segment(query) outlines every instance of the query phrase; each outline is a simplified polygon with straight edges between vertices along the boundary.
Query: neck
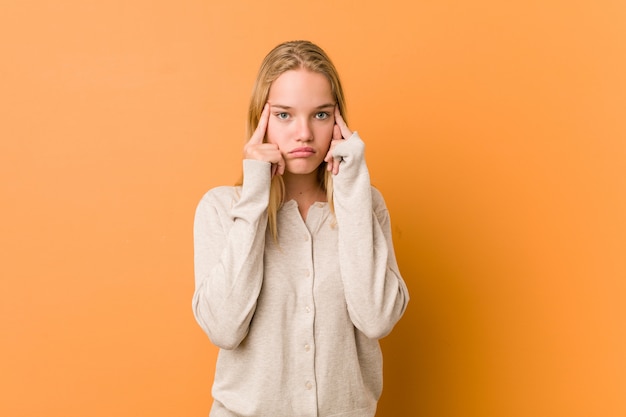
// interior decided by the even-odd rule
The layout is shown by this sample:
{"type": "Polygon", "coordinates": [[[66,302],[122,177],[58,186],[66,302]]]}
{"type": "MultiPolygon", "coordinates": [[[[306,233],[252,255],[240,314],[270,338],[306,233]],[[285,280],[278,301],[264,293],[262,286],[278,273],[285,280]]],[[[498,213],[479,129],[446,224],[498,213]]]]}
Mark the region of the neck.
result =
{"type": "Polygon", "coordinates": [[[314,173],[303,175],[286,173],[283,175],[283,179],[285,187],[285,201],[295,200],[304,219],[309,208],[315,201],[326,201],[326,196],[322,188],[317,179],[317,172],[312,172],[314,173]]]}
{"type": "Polygon", "coordinates": [[[283,175],[283,179],[285,187],[285,200],[301,198],[306,196],[318,198],[322,192],[322,188],[317,179],[317,172],[312,172],[314,173],[304,175],[300,174],[294,174],[286,173],[283,175]]]}

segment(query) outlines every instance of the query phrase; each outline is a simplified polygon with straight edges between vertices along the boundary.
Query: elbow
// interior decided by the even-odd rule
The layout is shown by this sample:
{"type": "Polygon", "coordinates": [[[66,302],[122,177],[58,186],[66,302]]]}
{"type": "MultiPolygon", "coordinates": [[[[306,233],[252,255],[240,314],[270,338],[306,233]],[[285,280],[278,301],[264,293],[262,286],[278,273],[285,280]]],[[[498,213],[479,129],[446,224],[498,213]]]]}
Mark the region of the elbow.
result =
{"type": "Polygon", "coordinates": [[[388,335],[394,327],[396,321],[395,319],[379,313],[376,313],[364,315],[359,315],[355,312],[350,312],[349,314],[352,322],[356,329],[357,329],[365,336],[369,339],[380,339],[388,335]]]}
{"type": "Polygon", "coordinates": [[[388,335],[392,331],[393,326],[377,326],[367,325],[365,326],[356,326],[359,330],[362,333],[369,339],[376,340],[381,339],[388,335]]]}
{"type": "Polygon", "coordinates": [[[245,335],[241,336],[232,332],[219,332],[211,331],[206,333],[213,344],[221,349],[228,350],[233,350],[237,348],[245,337],[245,335]]]}
{"type": "Polygon", "coordinates": [[[381,339],[389,335],[397,323],[403,315],[406,309],[408,302],[408,296],[398,300],[399,302],[393,304],[387,305],[387,308],[375,309],[369,310],[368,314],[363,316],[358,316],[356,312],[350,314],[353,323],[358,330],[370,339],[381,339]]]}
{"type": "Polygon", "coordinates": [[[204,332],[208,337],[212,344],[222,349],[229,350],[236,349],[247,335],[247,330],[235,328],[222,320],[218,320],[212,317],[211,313],[205,309],[200,308],[198,304],[194,302],[193,309],[194,316],[197,322],[204,332]]]}

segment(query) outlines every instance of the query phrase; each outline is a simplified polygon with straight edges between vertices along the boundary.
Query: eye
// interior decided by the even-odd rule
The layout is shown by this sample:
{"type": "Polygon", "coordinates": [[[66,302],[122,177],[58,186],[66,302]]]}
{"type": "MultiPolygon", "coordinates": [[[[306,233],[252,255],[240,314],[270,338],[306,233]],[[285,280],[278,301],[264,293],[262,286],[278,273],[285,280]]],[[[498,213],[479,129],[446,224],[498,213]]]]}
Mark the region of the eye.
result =
{"type": "Polygon", "coordinates": [[[279,112],[281,113],[276,113],[276,117],[281,120],[285,120],[289,117],[288,113],[284,112],[279,112]]]}
{"type": "Polygon", "coordinates": [[[315,118],[319,120],[324,120],[330,117],[330,114],[327,112],[318,112],[317,114],[316,112],[315,118]]]}

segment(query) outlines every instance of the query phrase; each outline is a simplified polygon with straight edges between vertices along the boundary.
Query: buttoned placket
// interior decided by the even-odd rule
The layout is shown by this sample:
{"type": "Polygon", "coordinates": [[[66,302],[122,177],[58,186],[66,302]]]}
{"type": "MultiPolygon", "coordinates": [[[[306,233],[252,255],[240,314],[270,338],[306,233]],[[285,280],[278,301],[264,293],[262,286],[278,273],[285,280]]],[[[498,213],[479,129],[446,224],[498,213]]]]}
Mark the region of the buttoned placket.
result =
{"type": "Polygon", "coordinates": [[[301,341],[301,352],[304,357],[304,361],[307,365],[308,371],[303,379],[303,389],[310,402],[310,416],[317,416],[317,385],[315,377],[315,346],[314,333],[315,307],[313,295],[315,273],[313,265],[313,239],[314,235],[311,232],[311,224],[315,224],[315,218],[320,216],[317,210],[312,206],[309,210],[307,220],[305,223],[307,227],[304,236],[304,242],[307,247],[306,251],[308,255],[306,261],[306,266],[303,272],[303,278],[306,284],[306,299],[302,311],[306,325],[306,338],[301,341]]]}

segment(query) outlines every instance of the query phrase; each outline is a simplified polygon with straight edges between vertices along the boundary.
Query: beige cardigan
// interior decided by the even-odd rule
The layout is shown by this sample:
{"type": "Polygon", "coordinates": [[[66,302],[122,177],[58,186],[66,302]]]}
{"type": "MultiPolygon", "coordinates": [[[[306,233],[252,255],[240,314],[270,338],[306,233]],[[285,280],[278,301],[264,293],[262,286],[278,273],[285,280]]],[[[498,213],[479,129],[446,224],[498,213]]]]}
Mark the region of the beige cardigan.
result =
{"type": "Polygon", "coordinates": [[[212,393],[214,400],[210,416],[293,417],[297,416],[344,417],[373,417],[382,389],[382,358],[378,340],[388,334],[404,312],[409,298],[407,288],[400,275],[393,250],[389,216],[382,195],[371,186],[364,155],[364,145],[356,132],[337,147],[333,155],[344,158],[334,179],[335,221],[327,203],[316,203],[310,207],[306,220],[302,219],[294,200],[286,202],[278,213],[279,243],[275,243],[266,227],[270,180],[270,163],[244,159],[244,181],[242,187],[218,187],[205,194],[197,208],[194,227],[195,287],[193,310],[196,320],[214,344],[220,347],[212,393]]]}

